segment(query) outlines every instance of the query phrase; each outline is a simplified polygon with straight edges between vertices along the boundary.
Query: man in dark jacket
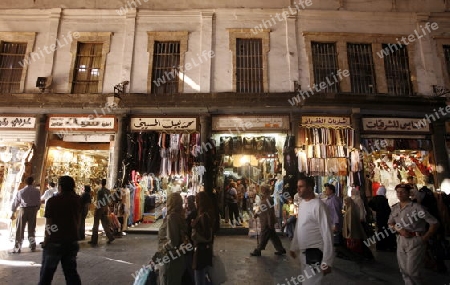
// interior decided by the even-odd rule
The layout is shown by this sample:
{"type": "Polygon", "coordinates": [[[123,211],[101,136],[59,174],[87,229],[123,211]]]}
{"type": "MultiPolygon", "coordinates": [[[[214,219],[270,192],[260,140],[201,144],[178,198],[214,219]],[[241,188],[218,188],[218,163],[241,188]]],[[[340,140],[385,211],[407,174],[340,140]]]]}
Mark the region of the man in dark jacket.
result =
{"type": "Polygon", "coordinates": [[[45,212],[46,223],[45,230],[45,238],[42,247],[44,248],[41,268],[39,285],[44,285],[51,284],[54,274],[60,261],[61,263],[67,284],[77,285],[81,284],[80,277],[77,272],[77,264],[76,260],[79,249],[78,241],[79,237],[81,198],[75,192],[75,183],[72,177],[68,176],[63,176],[59,178],[58,185],[60,194],[49,199],[46,205],[45,212]]]}
{"type": "Polygon", "coordinates": [[[108,205],[110,202],[112,197],[111,196],[110,190],[106,188],[106,179],[102,179],[101,184],[102,185],[100,189],[97,193],[97,202],[96,209],[94,215],[94,221],[91,239],[88,243],[95,247],[98,243],[98,232],[99,222],[101,221],[103,228],[108,239],[108,244],[115,240],[115,239],[111,231],[110,226],[108,215],[108,205]]]}
{"type": "Polygon", "coordinates": [[[259,213],[256,213],[254,217],[259,216],[260,220],[261,230],[261,239],[257,247],[254,251],[249,254],[252,256],[261,256],[261,250],[264,250],[269,240],[272,242],[276,250],[275,255],[282,255],[286,253],[286,251],[283,246],[280,239],[276,233],[275,228],[276,219],[274,209],[273,207],[274,203],[270,195],[270,186],[264,183],[261,187],[262,199],[259,213]]]}

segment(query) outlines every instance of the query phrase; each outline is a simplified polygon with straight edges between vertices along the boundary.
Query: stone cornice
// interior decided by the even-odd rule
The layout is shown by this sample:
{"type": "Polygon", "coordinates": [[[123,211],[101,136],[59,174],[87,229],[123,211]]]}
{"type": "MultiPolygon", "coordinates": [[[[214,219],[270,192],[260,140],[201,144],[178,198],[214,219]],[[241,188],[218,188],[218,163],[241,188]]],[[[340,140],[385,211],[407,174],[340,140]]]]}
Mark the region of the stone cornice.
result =
{"type": "MultiPolygon", "coordinates": [[[[431,112],[434,108],[446,106],[446,98],[413,96],[409,97],[389,96],[379,94],[373,95],[349,94],[315,94],[304,100],[297,106],[292,106],[288,101],[298,94],[294,93],[248,94],[227,93],[205,93],[171,94],[129,94],[123,95],[120,105],[129,110],[138,109],[162,109],[160,108],[187,110],[205,109],[212,110],[225,110],[232,109],[237,110],[244,109],[250,112],[255,109],[279,110],[283,112],[296,112],[310,108],[322,108],[333,110],[353,108],[383,110],[399,111],[423,113],[431,112]]],[[[24,109],[31,108],[63,108],[86,109],[99,108],[105,105],[106,98],[113,94],[76,94],[25,93],[21,94],[1,94],[0,101],[1,109],[16,108],[24,109]]]]}

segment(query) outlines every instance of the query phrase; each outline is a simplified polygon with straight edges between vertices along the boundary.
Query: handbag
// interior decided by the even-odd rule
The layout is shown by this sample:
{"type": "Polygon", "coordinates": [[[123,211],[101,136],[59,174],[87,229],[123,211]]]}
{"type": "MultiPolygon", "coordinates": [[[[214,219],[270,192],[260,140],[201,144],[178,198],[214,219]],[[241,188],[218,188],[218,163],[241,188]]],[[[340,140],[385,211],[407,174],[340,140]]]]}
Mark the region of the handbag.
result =
{"type": "Polygon", "coordinates": [[[303,253],[305,254],[306,260],[306,264],[311,265],[316,265],[321,263],[323,258],[323,253],[320,249],[316,248],[307,248],[303,253]]]}
{"type": "Polygon", "coordinates": [[[339,232],[335,233],[333,233],[333,242],[335,246],[337,245],[341,245],[342,243],[342,234],[339,232]]]}
{"type": "Polygon", "coordinates": [[[211,266],[212,264],[212,256],[213,254],[212,249],[212,245],[210,244],[203,243],[199,244],[195,247],[193,256],[192,267],[195,270],[200,270],[206,267],[207,266],[211,266]]]}

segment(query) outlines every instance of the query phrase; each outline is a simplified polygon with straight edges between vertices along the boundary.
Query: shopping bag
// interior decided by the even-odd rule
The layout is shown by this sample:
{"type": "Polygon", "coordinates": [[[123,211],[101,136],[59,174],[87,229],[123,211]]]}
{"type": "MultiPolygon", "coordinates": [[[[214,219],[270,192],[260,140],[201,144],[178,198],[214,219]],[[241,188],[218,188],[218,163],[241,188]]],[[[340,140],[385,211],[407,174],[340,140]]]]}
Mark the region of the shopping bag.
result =
{"type": "Polygon", "coordinates": [[[12,220],[13,219],[9,219],[8,225],[9,229],[9,239],[11,242],[15,241],[16,233],[16,228],[15,223],[16,225],[16,219],[12,220]]]}
{"type": "Polygon", "coordinates": [[[135,278],[133,285],[146,285],[147,280],[150,272],[150,269],[146,267],[142,267],[144,268],[141,268],[135,278]]]}

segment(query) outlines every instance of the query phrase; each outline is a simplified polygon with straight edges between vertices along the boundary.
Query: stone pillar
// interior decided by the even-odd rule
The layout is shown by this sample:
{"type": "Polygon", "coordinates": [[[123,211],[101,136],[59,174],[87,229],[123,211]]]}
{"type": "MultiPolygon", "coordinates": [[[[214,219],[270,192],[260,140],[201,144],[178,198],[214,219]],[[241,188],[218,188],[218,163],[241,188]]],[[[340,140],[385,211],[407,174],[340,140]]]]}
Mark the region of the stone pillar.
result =
{"type": "Polygon", "coordinates": [[[211,92],[211,70],[213,58],[214,54],[210,54],[213,50],[213,29],[214,11],[201,11],[201,54],[196,55],[201,57],[203,62],[200,67],[200,93],[207,93],[211,92]]]}
{"type": "Polygon", "coordinates": [[[354,130],[354,147],[358,150],[361,142],[361,118],[360,109],[358,108],[354,108],[352,109],[351,120],[351,125],[354,130]]]}
{"type": "Polygon", "coordinates": [[[433,132],[432,137],[434,156],[434,162],[436,166],[435,187],[439,188],[441,183],[442,183],[443,179],[450,177],[449,163],[446,144],[445,141],[446,130],[444,121],[437,121],[433,123],[433,132]]]}
{"type": "Polygon", "coordinates": [[[124,119],[122,115],[117,115],[117,134],[113,135],[114,139],[111,143],[110,162],[109,172],[108,176],[109,176],[108,184],[111,189],[117,183],[119,169],[121,162],[121,156],[123,144],[123,136],[126,135],[124,131],[123,125],[124,119]]]}
{"type": "Polygon", "coordinates": [[[46,129],[46,124],[47,116],[42,114],[36,116],[36,134],[34,143],[35,145],[34,153],[33,157],[31,161],[32,166],[31,174],[35,179],[36,183],[41,183],[41,191],[45,190],[46,186],[45,185],[45,171],[43,168],[45,163],[46,145],[47,141],[48,133],[46,129]]]}
{"type": "Polygon", "coordinates": [[[213,187],[214,167],[214,159],[213,159],[215,152],[215,145],[211,145],[207,140],[211,137],[212,131],[212,120],[210,115],[201,115],[200,118],[201,142],[202,154],[200,155],[204,156],[199,160],[204,162],[204,167],[205,165],[206,172],[204,176],[204,185],[205,191],[211,192],[213,187]]]}
{"type": "Polygon", "coordinates": [[[295,137],[296,146],[299,146],[299,139],[298,135],[299,131],[299,126],[301,122],[301,114],[299,113],[293,113],[295,114],[291,114],[290,118],[291,122],[291,128],[290,128],[292,133],[295,137]]]}
{"type": "Polygon", "coordinates": [[[210,115],[204,115],[200,116],[200,126],[201,140],[202,144],[205,143],[206,145],[207,140],[211,137],[212,133],[212,120],[210,115]]]}
{"type": "MultiPolygon", "coordinates": [[[[122,62],[121,75],[115,84],[125,81],[130,81],[131,75],[131,69],[133,59],[135,39],[136,29],[136,20],[137,12],[136,8],[127,9],[125,25],[125,34],[123,44],[123,58],[122,62]]],[[[133,83],[131,80],[130,84],[133,85],[133,83]]],[[[129,86],[130,88],[135,86],[129,86]]]]}
{"type": "Polygon", "coordinates": [[[299,55],[297,42],[297,14],[287,16],[286,21],[287,48],[288,64],[290,80],[290,92],[296,92],[297,85],[294,83],[299,81],[299,60],[298,62],[299,55]]]}
{"type": "MultiPolygon", "coordinates": [[[[46,46],[52,49],[52,47],[56,45],[56,48],[59,48],[58,42],[58,38],[63,44],[65,40],[72,41],[72,34],[67,34],[58,36],[58,32],[60,28],[62,9],[60,8],[54,8],[50,10],[48,30],[48,36],[46,46]]],[[[44,65],[41,67],[44,69],[42,75],[38,76],[49,76],[53,74],[53,70],[54,60],[56,53],[55,51],[51,55],[44,56],[44,65]]]]}

